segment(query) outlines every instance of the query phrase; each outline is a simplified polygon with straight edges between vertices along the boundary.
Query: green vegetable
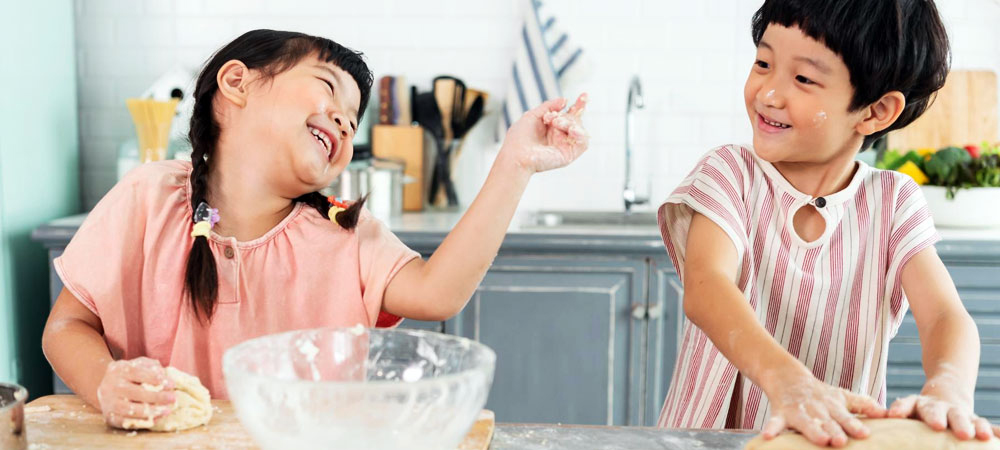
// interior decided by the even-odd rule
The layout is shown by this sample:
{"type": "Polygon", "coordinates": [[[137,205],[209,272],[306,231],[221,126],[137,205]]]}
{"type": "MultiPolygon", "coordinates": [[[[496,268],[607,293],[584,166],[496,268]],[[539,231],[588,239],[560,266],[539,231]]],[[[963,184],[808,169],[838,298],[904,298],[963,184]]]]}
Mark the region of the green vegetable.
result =
{"type": "Polygon", "coordinates": [[[924,166],[925,160],[918,152],[911,150],[897,159],[887,166],[887,169],[892,170],[897,170],[908,162],[911,161],[918,166],[922,170],[924,170],[924,166]]]}
{"type": "Polygon", "coordinates": [[[896,150],[886,150],[883,154],[881,159],[876,162],[876,168],[883,170],[894,170],[899,167],[895,163],[902,158],[903,154],[896,150]]]}
{"type": "Polygon", "coordinates": [[[960,187],[972,187],[976,172],[972,166],[973,157],[964,149],[956,147],[949,147],[936,151],[924,164],[924,171],[930,179],[929,184],[946,187],[947,191],[946,197],[950,199],[954,197],[955,191],[960,187]]]}
{"type": "Polygon", "coordinates": [[[986,141],[984,141],[981,146],[981,155],[1000,154],[1000,142],[994,145],[986,141]]]}
{"type": "MultiPolygon", "coordinates": [[[[926,175],[928,184],[947,188],[946,198],[952,199],[958,189],[976,187],[1000,187],[1000,143],[992,144],[984,141],[978,149],[978,157],[974,157],[965,148],[953,147],[943,148],[926,157],[916,150],[903,153],[897,150],[887,150],[876,164],[877,168],[887,170],[898,170],[908,162],[912,162],[926,175]]],[[[927,149],[920,150],[927,156],[927,149]]]]}
{"type": "Polygon", "coordinates": [[[976,185],[983,187],[1000,187],[1000,153],[994,152],[987,154],[983,154],[976,160],[974,165],[976,185]]]}

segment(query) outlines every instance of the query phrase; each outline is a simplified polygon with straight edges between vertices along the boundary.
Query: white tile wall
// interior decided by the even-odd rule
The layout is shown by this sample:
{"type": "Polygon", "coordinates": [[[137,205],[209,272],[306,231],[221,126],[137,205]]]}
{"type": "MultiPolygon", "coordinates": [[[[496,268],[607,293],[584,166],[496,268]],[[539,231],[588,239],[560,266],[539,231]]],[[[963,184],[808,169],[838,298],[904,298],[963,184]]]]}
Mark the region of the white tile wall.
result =
{"type": "MultiPolygon", "coordinates": [[[[178,64],[195,68],[219,47],[246,30],[264,27],[295,30],[325,36],[365,52],[376,75],[401,74],[426,90],[432,76],[445,73],[461,77],[468,85],[490,91],[495,102],[504,92],[522,0],[296,0],[279,2],[258,0],[76,0],[76,16],[83,200],[89,208],[114,184],[117,145],[134,133],[123,99],[141,94],[156,77],[178,64]]],[[[521,205],[526,209],[620,209],[623,168],[624,114],[628,79],[635,73],[642,77],[647,105],[637,123],[639,177],[651,181],[653,199],[663,199],[705,151],[720,144],[749,141],[750,131],[742,104],[742,87],[753,54],[748,21],[761,0],[546,0],[562,26],[587,50],[590,78],[567,95],[588,91],[593,101],[585,119],[592,136],[591,150],[569,168],[535,177],[521,205]]],[[[1000,4],[995,0],[941,0],[937,1],[953,40],[954,68],[990,68],[1000,73],[1000,4]]],[[[470,200],[482,182],[496,149],[490,146],[494,116],[490,116],[470,134],[456,177],[463,202],[470,200]]]]}

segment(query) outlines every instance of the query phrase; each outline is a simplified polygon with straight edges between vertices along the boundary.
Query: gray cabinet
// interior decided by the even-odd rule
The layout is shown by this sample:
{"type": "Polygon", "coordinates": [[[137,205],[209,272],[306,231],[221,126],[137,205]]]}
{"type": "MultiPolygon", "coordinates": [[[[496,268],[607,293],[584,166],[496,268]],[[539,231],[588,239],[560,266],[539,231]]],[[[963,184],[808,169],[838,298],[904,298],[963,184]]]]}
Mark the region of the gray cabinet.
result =
{"type": "Polygon", "coordinates": [[[636,425],[655,426],[664,402],[675,366],[683,316],[682,301],[682,289],[679,277],[675,273],[672,263],[664,256],[650,259],[650,292],[648,300],[645,363],[646,370],[641,384],[646,388],[641,397],[646,402],[636,425]]]}
{"type": "MultiPolygon", "coordinates": [[[[969,264],[946,261],[949,272],[954,280],[964,304],[976,323],[980,335],[981,347],[979,376],[975,393],[976,413],[995,423],[1000,422],[1000,266],[969,264]]],[[[908,312],[896,336],[890,343],[889,360],[887,371],[887,401],[891,403],[896,398],[919,393],[925,380],[921,357],[921,348],[916,326],[912,314],[908,312]]]]}
{"type": "Polygon", "coordinates": [[[498,258],[462,313],[445,324],[446,332],[472,338],[489,345],[498,355],[497,372],[487,407],[495,411],[499,420],[504,422],[655,426],[675,362],[680,292],[678,282],[668,261],[647,256],[603,256],[591,254],[512,254],[498,258]]]}
{"type": "Polygon", "coordinates": [[[499,420],[504,422],[612,425],[636,424],[643,405],[641,384],[645,317],[633,313],[645,311],[646,262],[640,259],[587,257],[573,258],[537,255],[499,258],[494,264],[463,312],[445,325],[448,332],[478,340],[494,349],[498,357],[494,384],[487,407],[495,411],[499,420]]]}

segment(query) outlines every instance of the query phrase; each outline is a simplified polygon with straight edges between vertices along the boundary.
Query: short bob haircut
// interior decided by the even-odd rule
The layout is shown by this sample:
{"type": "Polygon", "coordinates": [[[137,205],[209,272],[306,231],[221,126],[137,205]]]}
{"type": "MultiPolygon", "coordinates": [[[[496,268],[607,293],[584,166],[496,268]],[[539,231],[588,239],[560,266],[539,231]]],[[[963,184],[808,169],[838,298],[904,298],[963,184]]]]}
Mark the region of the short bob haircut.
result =
{"type": "Polygon", "coordinates": [[[935,92],[942,88],[950,69],[950,53],[948,36],[933,0],[767,0],[752,18],[752,35],[754,44],[758,46],[767,27],[772,24],[791,28],[796,26],[806,35],[824,44],[843,59],[849,71],[854,93],[848,110],[853,112],[873,104],[888,92],[899,91],[905,96],[906,104],[898,120],[885,130],[866,137],[862,149],[867,149],[878,139],[892,130],[901,129],[921,116],[933,101],[935,92]]]}

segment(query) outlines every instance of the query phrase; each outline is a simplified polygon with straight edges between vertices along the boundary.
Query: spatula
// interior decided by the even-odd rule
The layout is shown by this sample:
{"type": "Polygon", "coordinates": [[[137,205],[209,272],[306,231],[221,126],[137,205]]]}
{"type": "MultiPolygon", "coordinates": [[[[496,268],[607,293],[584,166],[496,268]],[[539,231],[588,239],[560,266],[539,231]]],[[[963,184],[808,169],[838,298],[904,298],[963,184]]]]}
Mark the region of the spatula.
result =
{"type": "Polygon", "coordinates": [[[466,100],[467,90],[465,84],[462,80],[455,78],[455,85],[452,108],[452,116],[451,120],[452,136],[453,140],[458,141],[464,133],[464,125],[466,113],[466,100]]]}
{"type": "MultiPolygon", "coordinates": [[[[444,138],[435,162],[431,183],[431,189],[429,199],[430,204],[442,204],[438,199],[439,188],[443,187],[445,200],[448,206],[458,206],[457,194],[450,176],[450,158],[453,140],[452,119],[455,106],[455,96],[460,80],[450,76],[439,76],[433,80],[433,93],[440,113],[444,138]]],[[[464,83],[462,87],[464,96],[464,83]]]]}
{"type": "Polygon", "coordinates": [[[438,108],[444,132],[445,148],[449,145],[453,135],[452,128],[452,121],[454,97],[456,86],[455,80],[452,77],[443,76],[437,77],[433,80],[433,92],[438,108]]]}
{"type": "Polygon", "coordinates": [[[428,192],[428,204],[435,204],[435,200],[442,183],[439,174],[439,169],[437,162],[446,149],[444,142],[444,130],[439,107],[432,91],[413,95],[412,106],[414,120],[432,135],[436,149],[434,152],[430,188],[428,192]]]}
{"type": "Polygon", "coordinates": [[[459,141],[451,155],[452,163],[456,160],[461,153],[464,143],[464,137],[482,117],[484,113],[485,103],[488,97],[486,92],[472,89],[468,89],[466,93],[466,110],[464,114],[464,119],[459,132],[455,139],[459,141]]]}

